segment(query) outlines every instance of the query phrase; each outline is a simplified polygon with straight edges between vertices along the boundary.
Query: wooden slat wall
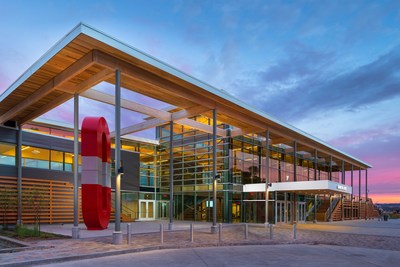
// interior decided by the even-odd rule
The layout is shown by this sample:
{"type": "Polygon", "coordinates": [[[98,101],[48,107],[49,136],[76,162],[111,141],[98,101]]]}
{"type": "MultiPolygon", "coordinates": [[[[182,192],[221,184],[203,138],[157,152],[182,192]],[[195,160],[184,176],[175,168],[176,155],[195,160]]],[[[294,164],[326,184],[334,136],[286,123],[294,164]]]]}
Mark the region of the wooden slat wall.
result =
{"type": "MultiPolygon", "coordinates": [[[[68,182],[53,180],[46,180],[26,178],[22,178],[22,220],[24,224],[30,224],[35,222],[36,212],[34,207],[40,207],[39,211],[41,223],[73,223],[73,185],[68,182]],[[36,206],[35,203],[41,203],[36,206]]],[[[0,194],[5,187],[15,192],[15,198],[17,195],[17,177],[10,177],[0,176],[0,194]]],[[[11,224],[15,224],[17,219],[17,214],[16,201],[14,205],[8,209],[6,215],[6,223],[11,224]]],[[[82,222],[81,204],[81,193],[79,189],[79,221],[82,222]]],[[[0,224],[3,224],[3,219],[4,211],[2,203],[0,203],[0,224]]]]}

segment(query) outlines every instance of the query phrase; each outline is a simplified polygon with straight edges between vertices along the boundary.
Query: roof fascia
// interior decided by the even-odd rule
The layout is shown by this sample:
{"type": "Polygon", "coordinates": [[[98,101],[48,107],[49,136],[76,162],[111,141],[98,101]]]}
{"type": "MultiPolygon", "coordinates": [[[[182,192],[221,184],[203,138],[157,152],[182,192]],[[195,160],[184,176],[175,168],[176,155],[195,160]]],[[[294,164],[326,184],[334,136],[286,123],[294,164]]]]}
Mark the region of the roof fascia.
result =
{"type": "Polygon", "coordinates": [[[76,26],[59,41],[52,47],[42,56],[29,68],[8,88],[6,90],[0,97],[0,103],[8,96],[18,87],[24,82],[34,73],[55,55],[69,43],[81,33],[81,29],[84,24],[81,23],[76,26]]]}

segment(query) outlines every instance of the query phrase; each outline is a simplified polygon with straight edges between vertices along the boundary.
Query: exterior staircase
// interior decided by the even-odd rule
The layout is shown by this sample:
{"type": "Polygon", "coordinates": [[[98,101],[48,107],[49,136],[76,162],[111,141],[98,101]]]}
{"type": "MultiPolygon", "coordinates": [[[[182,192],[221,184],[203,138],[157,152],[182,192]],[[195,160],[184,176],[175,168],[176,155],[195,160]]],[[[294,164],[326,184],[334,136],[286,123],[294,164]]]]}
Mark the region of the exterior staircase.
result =
{"type": "Polygon", "coordinates": [[[326,214],[329,209],[330,205],[329,199],[325,198],[321,198],[323,199],[320,199],[320,204],[317,209],[317,212],[316,217],[317,221],[326,221],[326,214]]]}

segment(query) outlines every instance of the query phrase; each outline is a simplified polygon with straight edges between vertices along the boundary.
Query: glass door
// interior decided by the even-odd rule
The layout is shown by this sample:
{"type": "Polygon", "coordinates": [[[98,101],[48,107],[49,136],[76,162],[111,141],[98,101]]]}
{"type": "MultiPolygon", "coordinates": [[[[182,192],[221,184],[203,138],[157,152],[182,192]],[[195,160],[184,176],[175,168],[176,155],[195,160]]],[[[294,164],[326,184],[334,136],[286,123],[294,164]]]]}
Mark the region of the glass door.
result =
{"type": "Polygon", "coordinates": [[[297,217],[299,222],[305,222],[306,220],[305,216],[306,212],[306,207],[305,202],[299,202],[298,205],[298,215],[297,217]]]}
{"type": "Polygon", "coordinates": [[[154,220],[154,207],[155,201],[153,200],[139,200],[139,220],[154,220]]]}
{"type": "Polygon", "coordinates": [[[285,208],[285,202],[283,201],[277,201],[276,204],[276,222],[279,223],[284,223],[286,218],[285,218],[286,213],[285,208]]]}
{"type": "Polygon", "coordinates": [[[164,219],[169,218],[169,202],[167,201],[159,201],[158,204],[158,218],[160,219],[164,219]]]}

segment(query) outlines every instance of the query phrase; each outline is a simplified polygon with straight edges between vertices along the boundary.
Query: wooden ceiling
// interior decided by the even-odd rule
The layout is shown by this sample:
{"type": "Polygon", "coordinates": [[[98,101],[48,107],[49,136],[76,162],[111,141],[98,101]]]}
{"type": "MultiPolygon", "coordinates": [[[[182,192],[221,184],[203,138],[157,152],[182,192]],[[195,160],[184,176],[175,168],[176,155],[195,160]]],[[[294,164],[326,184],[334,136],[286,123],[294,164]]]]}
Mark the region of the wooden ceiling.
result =
{"type": "MultiPolygon", "coordinates": [[[[307,151],[313,153],[316,148],[319,156],[327,157],[332,156],[338,161],[345,161],[345,166],[348,171],[352,165],[365,169],[371,166],[332,147],[286,124],[259,112],[225,93],[210,86],[124,44],[84,24],[80,24],[75,28],[51,50],[45,55],[0,97],[0,125],[10,121],[15,121],[20,125],[28,122],[70,99],[77,93],[95,100],[110,104],[114,104],[109,96],[99,93],[94,90],[87,91],[97,84],[104,81],[115,85],[115,70],[119,69],[122,75],[121,87],[170,104],[178,108],[173,112],[159,111],[124,100],[122,107],[146,114],[152,117],[141,125],[133,125],[124,132],[141,127],[152,127],[168,122],[168,116],[179,123],[209,131],[208,125],[201,125],[187,118],[196,115],[201,114],[211,117],[211,110],[216,108],[218,120],[235,127],[235,134],[259,133],[264,134],[267,128],[271,131],[270,139],[275,143],[284,143],[291,145],[293,141],[297,142],[298,151],[307,151]]],[[[220,130],[219,135],[225,135],[220,130]]]]}

